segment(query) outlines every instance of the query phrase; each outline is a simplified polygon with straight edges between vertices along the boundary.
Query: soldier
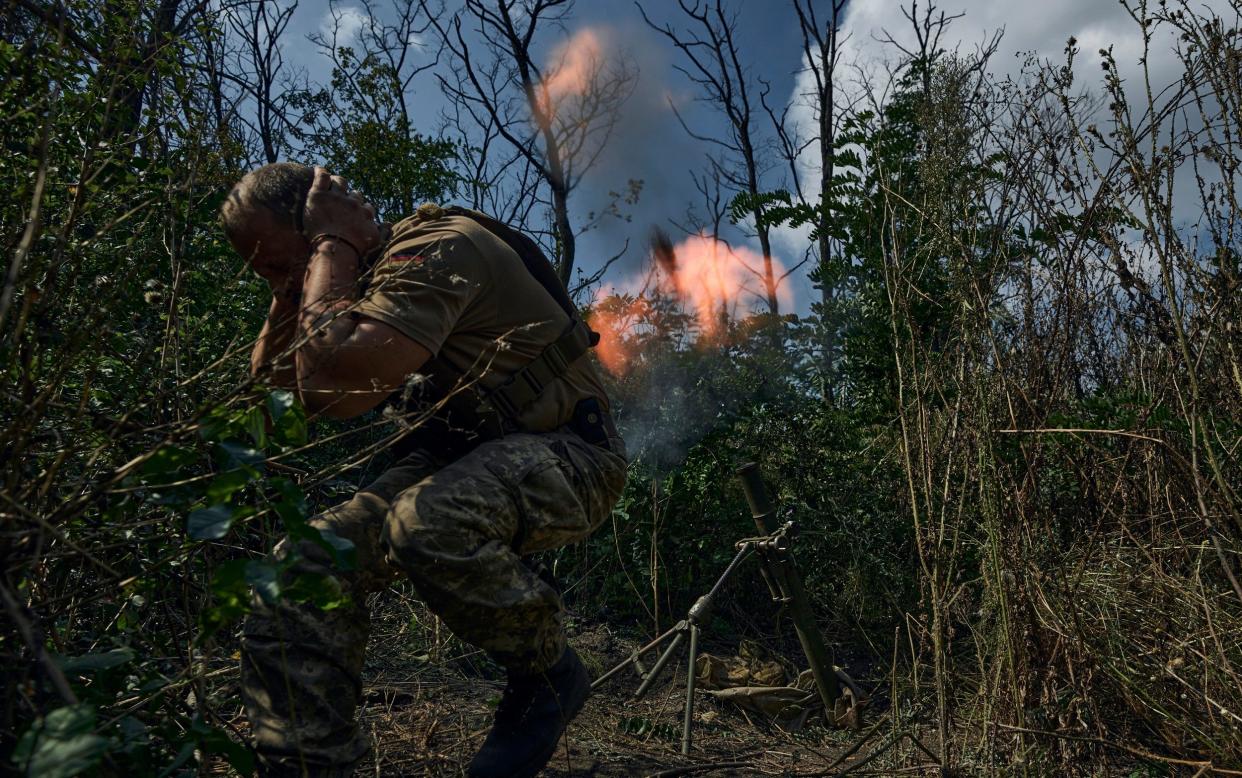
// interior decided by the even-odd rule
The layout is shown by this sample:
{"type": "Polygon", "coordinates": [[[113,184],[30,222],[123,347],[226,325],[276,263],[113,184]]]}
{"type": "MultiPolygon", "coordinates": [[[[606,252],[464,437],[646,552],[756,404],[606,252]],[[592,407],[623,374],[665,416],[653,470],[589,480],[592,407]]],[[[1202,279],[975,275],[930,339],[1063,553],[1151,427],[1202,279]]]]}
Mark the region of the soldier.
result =
{"type": "MultiPolygon", "coordinates": [[[[470,776],[533,776],[548,762],[569,720],[580,711],[590,690],[586,670],[564,637],[561,602],[555,589],[523,562],[523,556],[584,539],[608,516],[624,485],[625,449],[608,414],[608,399],[586,353],[590,337],[544,258],[527,238],[472,211],[423,206],[416,215],[391,225],[376,224],[373,208],[341,179],[320,168],[280,162],[252,171],[233,189],[220,214],[229,241],[273,290],[270,312],[252,354],[252,371],[275,385],[293,387],[312,414],[350,419],[416,387],[461,388],[438,407],[454,410],[415,430],[393,465],[373,483],[310,522],[353,542],[358,556],[355,570],[333,570],[331,558],[315,543],[297,544],[301,568],[334,575],[350,595],[350,606],[326,611],[301,603],[256,604],[242,631],[242,693],[265,775],[346,776],[369,747],[354,721],[369,622],[366,598],[399,574],[407,575],[427,604],[457,636],[481,648],[506,669],[507,683],[490,732],[468,767],[470,776]]],[[[275,553],[288,555],[287,540],[275,553]]]]}

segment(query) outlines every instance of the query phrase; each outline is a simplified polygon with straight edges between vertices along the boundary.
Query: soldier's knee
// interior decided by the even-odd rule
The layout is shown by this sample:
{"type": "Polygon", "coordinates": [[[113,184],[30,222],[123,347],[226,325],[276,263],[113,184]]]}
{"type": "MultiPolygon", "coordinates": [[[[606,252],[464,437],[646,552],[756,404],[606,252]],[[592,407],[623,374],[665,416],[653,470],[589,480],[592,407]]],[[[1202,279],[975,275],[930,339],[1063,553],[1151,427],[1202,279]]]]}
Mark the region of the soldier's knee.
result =
{"type": "Polygon", "coordinates": [[[404,491],[393,502],[386,518],[383,535],[389,560],[400,564],[408,569],[425,560],[438,544],[441,524],[437,519],[442,499],[438,492],[442,491],[429,484],[419,484],[404,491]]]}

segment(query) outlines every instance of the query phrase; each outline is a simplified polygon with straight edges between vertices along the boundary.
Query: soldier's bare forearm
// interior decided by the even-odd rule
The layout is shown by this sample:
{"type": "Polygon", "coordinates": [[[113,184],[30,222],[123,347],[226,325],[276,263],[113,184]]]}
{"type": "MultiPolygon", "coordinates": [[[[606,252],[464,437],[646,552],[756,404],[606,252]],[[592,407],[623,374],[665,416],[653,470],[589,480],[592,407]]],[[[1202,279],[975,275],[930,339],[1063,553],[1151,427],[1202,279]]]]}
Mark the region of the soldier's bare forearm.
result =
{"type": "Polygon", "coordinates": [[[332,363],[341,347],[354,332],[357,323],[353,317],[339,315],[357,302],[358,258],[356,251],[346,243],[328,239],[318,243],[307,267],[297,327],[299,340],[296,356],[296,372],[299,389],[308,408],[317,405],[315,394],[334,391],[332,363]]]}
{"type": "Polygon", "coordinates": [[[293,356],[288,350],[297,333],[299,306],[298,297],[281,294],[274,294],[267,317],[251,355],[251,375],[281,388],[293,388],[296,384],[296,373],[293,356]]]}

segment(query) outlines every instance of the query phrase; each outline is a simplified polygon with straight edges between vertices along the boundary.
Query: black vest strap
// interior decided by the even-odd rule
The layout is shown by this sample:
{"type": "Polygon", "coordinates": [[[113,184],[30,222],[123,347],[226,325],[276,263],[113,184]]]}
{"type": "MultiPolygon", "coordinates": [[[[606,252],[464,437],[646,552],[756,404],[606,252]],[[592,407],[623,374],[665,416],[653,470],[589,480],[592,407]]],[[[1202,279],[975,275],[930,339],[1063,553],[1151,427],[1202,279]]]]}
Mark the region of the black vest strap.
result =
{"type": "Polygon", "coordinates": [[[580,321],[574,320],[557,340],[547,346],[538,356],[499,387],[483,393],[482,400],[506,419],[514,420],[543,393],[544,389],[558,378],[566,374],[571,364],[586,353],[591,346],[591,331],[580,321]]]}

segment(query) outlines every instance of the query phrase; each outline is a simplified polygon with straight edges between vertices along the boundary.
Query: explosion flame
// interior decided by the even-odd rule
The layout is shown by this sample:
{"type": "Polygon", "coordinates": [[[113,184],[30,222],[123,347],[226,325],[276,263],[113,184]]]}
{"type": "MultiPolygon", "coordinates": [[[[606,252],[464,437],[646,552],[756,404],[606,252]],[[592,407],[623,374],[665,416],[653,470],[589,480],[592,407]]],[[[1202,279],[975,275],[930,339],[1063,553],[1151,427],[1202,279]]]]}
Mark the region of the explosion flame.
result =
{"type": "MultiPolygon", "coordinates": [[[[615,375],[622,376],[629,372],[639,354],[638,334],[653,316],[652,298],[658,296],[672,298],[694,319],[696,344],[701,347],[719,345],[727,332],[729,322],[736,319],[754,299],[761,297],[759,289],[763,256],[745,246],[731,246],[720,238],[702,233],[688,236],[675,246],[663,231],[655,230],[651,242],[652,267],[648,272],[628,279],[610,291],[597,293],[589,324],[602,335],[596,353],[604,367],[615,375]]],[[[778,284],[777,295],[782,308],[789,309],[793,304],[793,296],[787,284],[778,284]]],[[[778,279],[784,275],[782,264],[773,258],[774,271],[778,279]]]]}
{"type": "Polygon", "coordinates": [[[549,72],[542,85],[546,111],[550,114],[555,113],[556,106],[566,97],[584,95],[601,69],[603,46],[600,34],[594,28],[586,27],[577,31],[551,53],[549,72]]]}

